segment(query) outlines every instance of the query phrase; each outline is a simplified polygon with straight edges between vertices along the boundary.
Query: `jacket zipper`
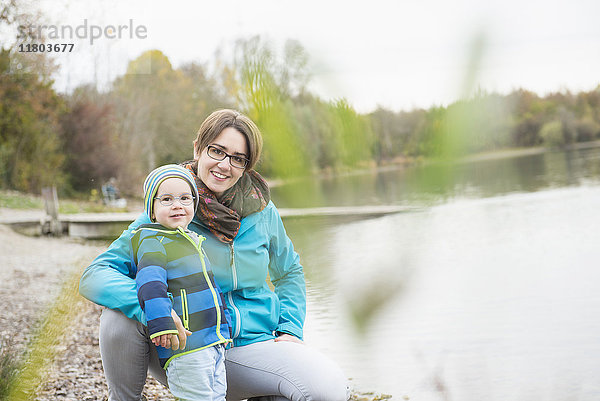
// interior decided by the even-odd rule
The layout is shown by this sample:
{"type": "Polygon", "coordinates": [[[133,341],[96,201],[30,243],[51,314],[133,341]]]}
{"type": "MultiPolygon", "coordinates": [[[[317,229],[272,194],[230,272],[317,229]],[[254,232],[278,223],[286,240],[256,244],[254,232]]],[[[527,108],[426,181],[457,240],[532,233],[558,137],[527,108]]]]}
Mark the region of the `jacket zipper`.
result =
{"type": "Polygon", "coordinates": [[[232,276],[233,284],[232,289],[235,290],[237,289],[237,275],[235,263],[235,257],[233,241],[230,245],[231,262],[232,272],[232,276]]]}
{"type": "Polygon", "coordinates": [[[187,294],[185,289],[181,289],[180,291],[182,307],[182,322],[184,326],[185,329],[189,330],[189,314],[187,298],[187,294]]]}
{"type": "MultiPolygon", "coordinates": [[[[205,237],[198,235],[199,240],[197,245],[194,240],[180,227],[176,229],[195,246],[199,254],[202,266],[202,270],[206,281],[208,285],[212,295],[215,308],[217,314],[216,331],[217,336],[220,340],[224,341],[228,341],[222,335],[220,331],[221,319],[221,313],[219,305],[218,300],[217,294],[208,276],[207,272],[204,258],[202,254],[201,244],[205,239],[205,237]]],[[[185,301],[187,310],[187,298],[185,301]]]]}
{"type": "Polygon", "coordinates": [[[237,289],[237,275],[235,263],[235,259],[234,246],[233,242],[231,242],[230,247],[232,275],[233,284],[232,289],[228,294],[228,299],[231,306],[234,311],[236,319],[236,325],[234,329],[232,337],[236,338],[239,336],[241,327],[241,315],[239,310],[233,301],[232,292],[237,289]]]}

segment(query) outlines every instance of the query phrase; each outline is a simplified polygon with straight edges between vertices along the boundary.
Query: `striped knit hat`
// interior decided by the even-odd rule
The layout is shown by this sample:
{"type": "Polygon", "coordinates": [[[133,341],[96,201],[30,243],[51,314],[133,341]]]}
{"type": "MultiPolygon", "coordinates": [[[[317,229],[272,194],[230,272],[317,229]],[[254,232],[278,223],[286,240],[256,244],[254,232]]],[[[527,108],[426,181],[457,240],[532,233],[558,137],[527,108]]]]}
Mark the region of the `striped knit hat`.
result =
{"type": "Polygon", "coordinates": [[[161,183],[168,178],[179,178],[185,180],[189,185],[192,191],[192,196],[194,196],[194,211],[196,210],[199,200],[199,196],[194,177],[189,170],[175,164],[169,164],[157,168],[148,175],[143,185],[144,195],[144,210],[152,221],[154,199],[161,183]]]}

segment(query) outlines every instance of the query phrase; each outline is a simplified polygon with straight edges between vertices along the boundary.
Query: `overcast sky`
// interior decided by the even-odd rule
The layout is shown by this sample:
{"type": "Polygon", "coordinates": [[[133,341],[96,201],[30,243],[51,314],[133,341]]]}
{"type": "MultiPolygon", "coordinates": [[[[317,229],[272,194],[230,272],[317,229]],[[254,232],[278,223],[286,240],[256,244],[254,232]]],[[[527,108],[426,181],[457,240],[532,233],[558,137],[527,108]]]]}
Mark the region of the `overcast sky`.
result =
{"type": "Polygon", "coordinates": [[[230,48],[235,39],[258,34],[279,44],[288,39],[298,39],[310,54],[313,74],[311,90],[325,99],[347,98],[360,112],[370,111],[379,105],[396,110],[450,103],[460,95],[472,43],[479,37],[484,43],[476,82],[483,89],[505,93],[520,87],[542,94],[559,90],[591,90],[600,84],[600,0],[488,0],[424,0],[394,1],[372,0],[360,2],[315,0],[291,1],[284,0],[222,1],[160,1],[120,0],[88,1],[43,0],[47,23],[80,25],[84,22],[100,26],[133,24],[147,28],[146,38],[99,39],[91,46],[88,40],[77,41],[75,53],[58,56],[62,71],[55,82],[58,90],[68,90],[84,82],[106,83],[125,71],[128,62],[148,49],[159,49],[167,55],[175,68],[188,61],[208,62],[219,48],[230,48]]]}

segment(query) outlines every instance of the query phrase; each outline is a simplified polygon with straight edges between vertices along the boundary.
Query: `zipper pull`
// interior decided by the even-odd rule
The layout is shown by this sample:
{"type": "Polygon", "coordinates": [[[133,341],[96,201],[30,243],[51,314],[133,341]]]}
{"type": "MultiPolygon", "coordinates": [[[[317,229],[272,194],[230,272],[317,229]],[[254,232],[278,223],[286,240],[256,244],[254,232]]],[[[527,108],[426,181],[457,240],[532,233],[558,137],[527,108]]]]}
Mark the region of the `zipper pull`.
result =
{"type": "Polygon", "coordinates": [[[203,242],[206,238],[204,236],[198,235],[198,243],[197,247],[200,252],[201,248],[203,242]]]}

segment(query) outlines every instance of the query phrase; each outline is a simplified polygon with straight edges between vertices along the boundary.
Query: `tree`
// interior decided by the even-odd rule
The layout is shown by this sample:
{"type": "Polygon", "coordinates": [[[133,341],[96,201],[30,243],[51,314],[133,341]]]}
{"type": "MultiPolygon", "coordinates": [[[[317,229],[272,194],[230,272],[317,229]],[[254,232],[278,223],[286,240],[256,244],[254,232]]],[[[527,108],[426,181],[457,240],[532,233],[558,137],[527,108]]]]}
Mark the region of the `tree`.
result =
{"type": "Polygon", "coordinates": [[[34,14],[24,11],[24,3],[14,0],[0,2],[0,33],[15,32],[15,38],[4,38],[0,50],[0,186],[27,191],[40,192],[41,186],[61,183],[64,177],[60,170],[63,158],[61,154],[62,141],[58,131],[58,118],[63,108],[63,103],[52,88],[51,74],[54,66],[44,53],[19,53],[16,47],[19,41],[26,43],[32,39],[28,35],[17,40],[16,33],[18,25],[32,23],[35,19],[34,14]]]}
{"type": "Polygon", "coordinates": [[[59,135],[58,120],[64,104],[51,87],[53,82],[31,70],[26,73],[10,71],[13,59],[10,50],[0,49],[0,186],[38,193],[42,186],[54,184],[58,185],[63,182],[64,176],[61,171],[63,159],[62,152],[62,140],[59,135]]]}
{"type": "Polygon", "coordinates": [[[176,120],[173,129],[175,136],[160,136],[159,146],[168,152],[160,155],[161,161],[192,159],[191,145],[202,122],[210,113],[217,109],[224,108],[233,108],[234,106],[216,79],[208,73],[208,68],[205,64],[189,63],[177,69],[182,76],[181,84],[177,88],[177,99],[179,103],[176,120]]]}
{"type": "Polygon", "coordinates": [[[309,61],[309,57],[306,51],[299,41],[288,39],[284,45],[284,60],[280,67],[279,81],[278,85],[286,96],[291,97],[300,96],[304,94],[311,75],[308,67],[309,61]]]}
{"type": "Polygon", "coordinates": [[[229,69],[234,72],[238,90],[236,98],[248,115],[259,127],[264,137],[263,161],[261,165],[261,172],[279,177],[288,177],[305,175],[309,172],[306,153],[298,133],[299,126],[293,118],[293,104],[291,100],[281,88],[277,81],[278,74],[282,69],[281,65],[276,62],[275,54],[270,45],[264,42],[258,36],[245,41],[241,40],[237,42],[233,67],[229,69]]]}
{"type": "Polygon", "coordinates": [[[579,142],[591,141],[600,137],[600,125],[592,119],[588,117],[584,118],[584,119],[577,121],[575,126],[576,136],[576,141],[579,142]]]}
{"type": "Polygon", "coordinates": [[[68,100],[68,111],[61,117],[61,125],[64,139],[65,157],[64,167],[69,173],[69,179],[72,189],[78,191],[87,191],[93,188],[97,188],[112,177],[116,177],[124,164],[126,159],[120,150],[122,147],[116,135],[114,106],[105,96],[98,93],[95,88],[85,86],[76,89],[68,100]]]}
{"type": "Polygon", "coordinates": [[[151,50],[144,53],[129,63],[126,74],[115,80],[111,94],[116,106],[117,132],[125,157],[130,161],[120,175],[120,181],[126,183],[124,191],[137,194],[136,186],[148,172],[160,164],[177,162],[181,160],[179,152],[183,152],[184,143],[188,156],[193,133],[181,133],[179,121],[186,111],[185,105],[191,103],[191,90],[181,71],[174,70],[166,56],[158,50],[151,50]],[[189,135],[183,141],[183,134],[189,135]]]}
{"type": "Polygon", "coordinates": [[[512,93],[507,97],[511,108],[511,115],[513,116],[511,145],[519,147],[535,146],[541,144],[542,140],[539,135],[539,131],[544,123],[543,115],[541,113],[542,103],[537,95],[531,92],[522,90],[519,90],[512,93]]]}
{"type": "Polygon", "coordinates": [[[540,131],[540,136],[542,139],[545,146],[552,147],[556,147],[565,145],[564,140],[563,129],[561,121],[556,120],[545,123],[542,127],[540,131]]]}
{"type": "Polygon", "coordinates": [[[358,166],[363,162],[372,160],[373,152],[371,127],[366,117],[362,116],[355,111],[345,99],[330,104],[330,109],[334,117],[334,130],[337,134],[337,144],[335,144],[341,163],[346,167],[354,167],[358,166]]]}
{"type": "Polygon", "coordinates": [[[390,161],[396,158],[410,155],[414,156],[418,154],[418,144],[421,139],[419,135],[421,128],[425,122],[425,111],[419,109],[408,112],[401,112],[395,113],[389,110],[380,107],[369,115],[372,126],[374,138],[374,156],[379,163],[386,161],[390,161]]]}

